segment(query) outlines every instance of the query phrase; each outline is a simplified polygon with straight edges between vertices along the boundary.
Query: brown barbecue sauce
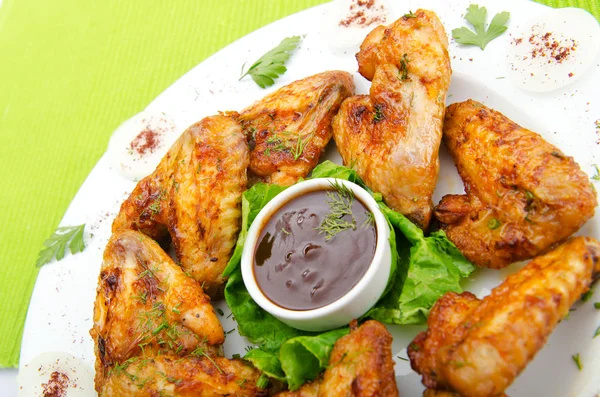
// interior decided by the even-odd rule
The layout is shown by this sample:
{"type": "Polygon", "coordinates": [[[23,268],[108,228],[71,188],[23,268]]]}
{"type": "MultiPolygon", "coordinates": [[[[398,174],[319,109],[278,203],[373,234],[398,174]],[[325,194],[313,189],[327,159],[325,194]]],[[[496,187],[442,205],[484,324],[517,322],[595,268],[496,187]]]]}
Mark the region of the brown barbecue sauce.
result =
{"type": "Polygon", "coordinates": [[[373,218],[366,206],[355,196],[352,201],[352,215],[344,215],[342,219],[352,223],[353,217],[355,228],[347,228],[326,241],[326,235],[318,229],[330,211],[328,192],[337,193],[332,190],[316,190],[291,199],[276,211],[269,219],[261,231],[255,251],[253,268],[255,278],[259,287],[265,296],[278,306],[294,310],[311,310],[330,304],[343,296],[353,288],[363,276],[371,264],[375,252],[377,236],[373,218]]]}

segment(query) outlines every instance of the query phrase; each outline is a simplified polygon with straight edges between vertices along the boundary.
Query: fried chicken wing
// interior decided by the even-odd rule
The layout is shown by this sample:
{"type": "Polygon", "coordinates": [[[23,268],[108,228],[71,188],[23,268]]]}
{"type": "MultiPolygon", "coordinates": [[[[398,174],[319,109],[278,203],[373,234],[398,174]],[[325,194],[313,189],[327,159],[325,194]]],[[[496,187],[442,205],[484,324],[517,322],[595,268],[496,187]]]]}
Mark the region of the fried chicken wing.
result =
{"type": "Polygon", "coordinates": [[[419,334],[410,345],[408,351],[413,369],[423,375],[423,384],[430,388],[454,391],[465,397],[499,397],[543,346],[560,319],[564,318],[575,301],[588,291],[592,281],[600,276],[600,243],[592,238],[576,237],[566,242],[554,250],[533,260],[518,272],[510,276],[488,296],[480,301],[473,295],[467,292],[461,294],[447,293],[432,308],[428,321],[428,330],[419,334]]]}
{"type": "Polygon", "coordinates": [[[329,365],[324,374],[322,379],[303,385],[298,391],[279,393],[278,397],[344,397],[348,396],[363,397],[373,397],[380,396],[391,397],[398,396],[391,350],[392,338],[386,328],[379,322],[371,320],[366,322],[356,329],[352,329],[350,334],[339,339],[335,344],[329,359],[329,365]]]}
{"type": "Polygon", "coordinates": [[[460,175],[464,182],[466,195],[446,195],[434,211],[448,237],[468,259],[479,266],[501,268],[514,262],[531,258],[546,251],[567,238],[581,227],[593,215],[597,202],[596,193],[587,176],[572,159],[546,141],[539,135],[516,124],[500,113],[472,100],[448,106],[444,127],[444,140],[456,164],[460,175]]]}
{"type": "Polygon", "coordinates": [[[224,340],[223,330],[210,303],[210,299],[204,294],[200,285],[186,275],[159,246],[155,241],[136,231],[126,230],[114,233],[105,249],[94,309],[94,325],[90,333],[95,343],[96,365],[96,384],[99,391],[113,368],[137,356],[151,357],[161,354],[182,357],[198,349],[213,355],[220,352],[220,345],[224,340]]]}
{"type": "Polygon", "coordinates": [[[370,33],[363,42],[357,55],[360,73],[372,83],[369,96],[362,95],[351,97],[344,102],[333,122],[333,133],[336,144],[345,165],[353,167],[372,190],[382,193],[384,200],[389,206],[405,215],[422,228],[426,228],[430,220],[433,206],[431,198],[435,187],[439,170],[438,152],[441,141],[446,95],[450,82],[451,70],[448,52],[448,41],[442,24],[432,11],[417,10],[414,17],[403,17],[389,26],[379,26],[370,33]]]}
{"type": "Polygon", "coordinates": [[[110,373],[103,388],[99,392],[99,397],[153,397],[158,396],[187,397],[211,397],[230,396],[247,397],[268,395],[265,390],[257,388],[256,382],[261,372],[240,360],[231,360],[220,357],[211,358],[203,357],[180,357],[159,356],[150,359],[138,358],[124,364],[110,373]]]}
{"type": "Polygon", "coordinates": [[[206,118],[188,128],[169,150],[153,174],[140,181],[128,199],[122,204],[121,209],[113,224],[113,232],[125,229],[137,230],[157,240],[170,236],[182,268],[193,278],[204,285],[205,291],[211,296],[215,295],[224,281],[221,274],[230,257],[241,226],[241,196],[247,185],[247,169],[249,162],[248,147],[240,125],[232,116],[219,115],[206,118]]]}
{"type": "Polygon", "coordinates": [[[240,117],[252,149],[250,153],[250,169],[261,181],[287,186],[294,184],[299,178],[307,176],[317,163],[332,135],[331,124],[332,117],[336,114],[343,100],[353,94],[354,90],[353,78],[349,73],[340,71],[327,71],[292,83],[270,94],[241,112],[240,117]]]}

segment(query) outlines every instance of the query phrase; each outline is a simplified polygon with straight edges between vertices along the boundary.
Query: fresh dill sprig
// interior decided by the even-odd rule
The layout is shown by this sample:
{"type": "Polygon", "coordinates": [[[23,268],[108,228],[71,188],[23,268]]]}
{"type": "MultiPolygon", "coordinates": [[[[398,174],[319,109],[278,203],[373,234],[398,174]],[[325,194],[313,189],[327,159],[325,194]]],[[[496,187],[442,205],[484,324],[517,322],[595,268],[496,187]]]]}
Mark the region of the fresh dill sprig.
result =
{"type": "Polygon", "coordinates": [[[365,211],[366,217],[366,218],[363,224],[363,226],[373,226],[375,222],[374,215],[372,212],[368,211],[366,213],[365,211]]]}
{"type": "Polygon", "coordinates": [[[203,349],[199,347],[190,353],[190,355],[198,357],[204,356],[206,358],[216,367],[218,371],[222,374],[224,373],[220,366],[214,361],[212,357],[205,353],[204,349],[203,349]]]}
{"type": "Polygon", "coordinates": [[[291,149],[293,150],[290,152],[294,155],[294,160],[298,160],[301,157],[306,146],[312,137],[312,134],[305,139],[301,139],[303,138],[299,135],[295,147],[291,149]]]}
{"type": "Polygon", "coordinates": [[[327,192],[329,212],[323,220],[320,226],[316,228],[320,233],[325,233],[325,240],[328,241],[335,237],[340,232],[350,229],[356,230],[356,221],[353,216],[352,211],[352,205],[354,198],[354,194],[349,187],[336,181],[330,185],[335,189],[327,192]],[[353,219],[350,222],[343,218],[347,215],[353,219]]]}

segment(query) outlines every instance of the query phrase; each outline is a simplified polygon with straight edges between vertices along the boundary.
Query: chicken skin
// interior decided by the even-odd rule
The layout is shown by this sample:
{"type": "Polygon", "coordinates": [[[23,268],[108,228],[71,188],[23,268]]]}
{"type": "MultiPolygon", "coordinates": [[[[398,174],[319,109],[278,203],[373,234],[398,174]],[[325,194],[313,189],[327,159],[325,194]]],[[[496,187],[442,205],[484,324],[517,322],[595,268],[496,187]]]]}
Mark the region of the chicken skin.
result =
{"type": "Polygon", "coordinates": [[[152,358],[137,358],[124,363],[110,373],[103,388],[99,392],[99,397],[156,397],[160,396],[183,397],[210,397],[233,396],[243,397],[268,396],[266,390],[257,388],[256,382],[260,375],[260,372],[241,360],[231,360],[221,357],[209,358],[205,356],[197,357],[192,355],[187,357],[160,356],[152,358]]]}
{"type": "Polygon", "coordinates": [[[403,17],[389,26],[378,26],[366,37],[357,56],[359,71],[365,78],[372,81],[369,95],[354,96],[345,100],[333,122],[333,133],[336,144],[345,165],[354,168],[366,184],[374,191],[381,193],[387,205],[399,212],[424,229],[429,225],[433,207],[432,198],[439,171],[439,161],[438,154],[441,141],[446,95],[450,83],[451,71],[446,33],[440,21],[432,11],[417,10],[412,17],[403,17]]]}
{"type": "Polygon", "coordinates": [[[306,177],[315,166],[332,136],[331,121],[343,100],[353,94],[354,90],[353,78],[349,73],[340,71],[327,71],[292,83],[268,95],[241,112],[240,119],[250,144],[250,171],[261,181],[286,186],[292,185],[300,178],[306,177]]]}
{"type": "Polygon", "coordinates": [[[185,272],[203,285],[208,296],[215,296],[219,292],[224,280],[221,274],[229,260],[241,226],[241,198],[247,184],[247,171],[249,156],[246,140],[239,123],[231,116],[219,115],[206,118],[188,128],[173,145],[152,174],[140,181],[128,199],[122,204],[121,209],[113,224],[113,232],[125,229],[137,230],[159,241],[169,235],[182,268],[185,272]]]}
{"type": "Polygon", "coordinates": [[[321,379],[304,385],[297,391],[280,393],[278,397],[342,397],[350,396],[361,397],[391,397],[398,396],[391,350],[392,337],[382,324],[373,320],[369,320],[357,328],[351,327],[351,333],[339,339],[335,344],[329,359],[329,365],[321,379]]]}
{"type": "Polygon", "coordinates": [[[428,330],[417,335],[409,347],[408,352],[413,369],[423,375],[423,384],[429,388],[453,391],[464,397],[493,397],[500,396],[543,346],[558,322],[565,317],[573,303],[589,290],[591,284],[600,274],[600,243],[592,238],[578,237],[569,240],[554,250],[533,260],[518,272],[510,276],[488,296],[480,300],[470,293],[447,293],[432,308],[428,321],[428,330]]]}
{"type": "Polygon", "coordinates": [[[105,250],[94,309],[94,325],[90,333],[94,341],[96,358],[96,386],[99,393],[114,368],[135,357],[153,357],[159,355],[183,357],[199,349],[207,354],[217,355],[224,340],[223,330],[210,303],[210,299],[204,294],[200,285],[186,275],[159,246],[155,241],[136,231],[125,230],[113,234],[105,250]]]}
{"type": "Polygon", "coordinates": [[[492,268],[502,268],[514,262],[532,258],[546,251],[570,236],[594,215],[594,209],[597,205],[596,193],[587,176],[574,161],[537,134],[519,126],[500,113],[471,100],[448,106],[444,128],[444,140],[454,160],[465,186],[466,195],[449,195],[444,197],[436,208],[435,213],[448,237],[470,261],[480,266],[492,268]]]}

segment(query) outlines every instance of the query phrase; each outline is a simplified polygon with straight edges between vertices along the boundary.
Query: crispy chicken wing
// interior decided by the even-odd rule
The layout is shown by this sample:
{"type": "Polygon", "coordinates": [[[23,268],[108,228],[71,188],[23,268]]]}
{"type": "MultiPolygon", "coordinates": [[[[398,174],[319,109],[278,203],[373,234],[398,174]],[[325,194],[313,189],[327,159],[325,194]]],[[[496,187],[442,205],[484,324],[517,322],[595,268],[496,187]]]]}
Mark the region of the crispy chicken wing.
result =
{"type": "Polygon", "coordinates": [[[250,153],[250,170],[262,181],[286,186],[293,185],[299,178],[305,177],[316,165],[332,135],[331,124],[332,117],[336,114],[343,100],[354,93],[353,77],[348,73],[340,71],[328,71],[291,83],[270,94],[241,112],[240,117],[252,149],[250,153]]]}
{"type": "Polygon", "coordinates": [[[499,397],[543,346],[560,319],[564,318],[575,301],[588,291],[593,280],[600,276],[600,243],[592,238],[575,237],[554,250],[533,260],[520,271],[510,276],[488,296],[480,301],[473,295],[467,292],[461,294],[447,293],[432,308],[428,321],[428,330],[419,334],[410,345],[408,351],[413,369],[423,375],[423,384],[430,388],[454,391],[465,397],[499,397]]]}
{"type": "Polygon", "coordinates": [[[95,343],[96,365],[96,384],[99,391],[114,368],[137,356],[152,357],[160,354],[182,357],[200,349],[208,354],[217,354],[224,339],[224,333],[207,296],[203,292],[201,286],[183,272],[160,247],[155,241],[136,231],[126,230],[114,233],[105,249],[94,309],[94,326],[90,332],[95,343]]]}
{"type": "Polygon", "coordinates": [[[357,56],[360,74],[372,82],[369,96],[362,95],[351,97],[344,102],[333,122],[334,139],[345,165],[353,167],[372,190],[382,193],[385,201],[389,206],[405,215],[422,228],[426,228],[430,220],[433,206],[431,198],[435,187],[439,170],[438,152],[441,140],[446,95],[450,82],[451,70],[448,52],[448,41],[442,24],[432,11],[417,10],[414,18],[403,17],[389,26],[379,26],[366,37],[357,56]]]}
{"type": "Polygon", "coordinates": [[[99,392],[99,397],[156,397],[160,396],[183,397],[211,397],[230,396],[247,397],[268,395],[265,390],[257,388],[256,382],[261,372],[240,360],[231,360],[220,357],[213,358],[188,356],[183,358],[168,356],[159,356],[152,358],[137,358],[121,365],[109,374],[105,384],[99,392]]]}
{"type": "Polygon", "coordinates": [[[446,195],[435,209],[435,214],[449,238],[469,260],[478,265],[493,268],[501,268],[514,262],[531,258],[546,251],[567,238],[581,227],[594,213],[597,202],[596,193],[588,178],[571,157],[567,157],[537,134],[519,126],[501,114],[475,101],[470,100],[448,106],[444,127],[444,140],[456,164],[460,175],[464,182],[466,195],[446,195]]]}
{"type": "Polygon", "coordinates": [[[363,397],[391,397],[398,396],[391,350],[392,338],[385,326],[376,321],[371,320],[366,322],[356,329],[352,329],[350,334],[339,339],[335,344],[329,359],[329,365],[324,374],[322,379],[307,384],[294,392],[288,392],[277,394],[281,397],[344,397],[348,396],[363,397]]]}
{"type": "Polygon", "coordinates": [[[247,170],[249,159],[247,144],[239,123],[231,116],[219,115],[206,118],[188,128],[169,150],[153,174],[140,181],[128,199],[122,204],[121,209],[113,224],[113,231],[128,229],[138,230],[158,241],[169,234],[181,265],[185,272],[204,285],[205,291],[211,296],[215,295],[224,281],[221,274],[230,257],[241,226],[241,196],[247,185],[247,170]]]}

